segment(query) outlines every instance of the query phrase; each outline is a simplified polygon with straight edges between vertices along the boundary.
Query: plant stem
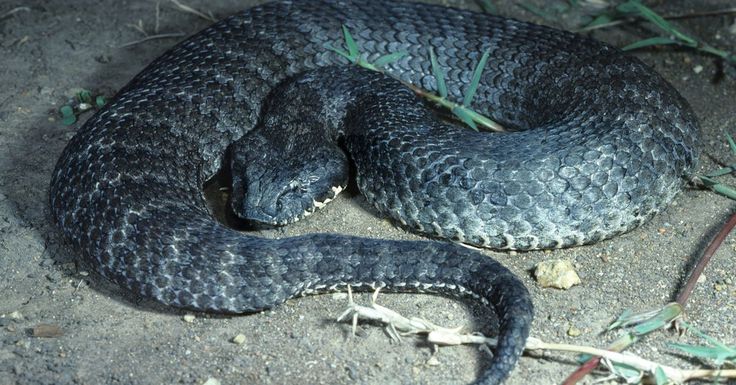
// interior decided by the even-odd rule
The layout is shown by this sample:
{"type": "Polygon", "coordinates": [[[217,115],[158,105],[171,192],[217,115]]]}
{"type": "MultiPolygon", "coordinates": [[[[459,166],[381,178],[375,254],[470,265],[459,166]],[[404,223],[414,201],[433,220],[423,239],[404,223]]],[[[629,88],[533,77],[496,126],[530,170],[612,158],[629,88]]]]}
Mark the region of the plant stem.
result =
{"type": "Polygon", "coordinates": [[[726,237],[736,225],[736,213],[734,213],[722,227],[718,234],[715,236],[701,256],[689,275],[687,283],[681,290],[677,297],[676,302],[684,307],[698,280],[713,255],[719,248],[726,237]]]}

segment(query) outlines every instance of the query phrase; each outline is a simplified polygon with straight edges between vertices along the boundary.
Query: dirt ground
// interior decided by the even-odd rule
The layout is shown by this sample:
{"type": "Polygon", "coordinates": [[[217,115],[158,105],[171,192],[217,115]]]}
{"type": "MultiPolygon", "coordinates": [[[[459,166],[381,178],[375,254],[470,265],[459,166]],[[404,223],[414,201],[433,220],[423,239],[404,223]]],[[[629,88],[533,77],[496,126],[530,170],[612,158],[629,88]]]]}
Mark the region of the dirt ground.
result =
{"type": "MultiPolygon", "coordinates": [[[[489,362],[488,353],[471,346],[442,348],[433,358],[431,346],[412,336],[394,344],[379,326],[361,324],[357,337],[350,338],[350,326],[333,321],[346,305],[345,295],[325,295],[292,300],[272,311],[237,317],[197,314],[192,322],[185,321],[184,312],[139,299],[96,276],[61,240],[48,215],[47,195],[50,173],[64,146],[80,125],[63,126],[57,111],[81,88],[111,96],[150,61],[183,37],[150,40],[128,47],[120,47],[144,36],[132,26],[141,22],[147,32],[155,34],[155,1],[78,0],[1,0],[0,5],[0,251],[0,384],[203,384],[210,378],[225,384],[460,384],[472,382],[489,362]],[[49,338],[34,337],[33,328],[46,323],[60,328],[49,338]],[[230,342],[238,333],[246,336],[243,345],[230,342]]],[[[686,189],[665,212],[631,233],[591,246],[551,252],[489,253],[522,277],[532,293],[537,311],[532,334],[547,341],[604,346],[618,334],[599,334],[624,309],[643,311],[672,301],[692,261],[734,209],[734,202],[704,190],[686,189]],[[571,259],[583,283],[567,291],[539,288],[529,272],[537,262],[553,258],[571,259]]],[[[635,53],[669,79],[692,104],[703,125],[701,173],[731,160],[723,133],[736,131],[736,79],[723,75],[716,59],[689,50],[655,49],[635,53]]],[[[736,241],[730,236],[707,270],[686,308],[688,320],[710,335],[731,345],[736,344],[736,241]]],[[[264,235],[276,236],[329,231],[383,238],[420,239],[377,216],[356,192],[344,194],[321,212],[293,226],[264,235]]],[[[425,317],[439,324],[493,333],[482,321],[492,316],[479,306],[427,295],[381,295],[378,302],[404,314],[425,317]]],[[[523,357],[508,384],[555,384],[574,370],[574,356],[547,352],[523,357]]],[[[716,45],[736,52],[736,29],[733,15],[677,20],[678,26],[716,45]]],[[[702,364],[678,354],[665,344],[676,341],[696,342],[693,337],[658,331],[630,351],[666,364],[689,367],[702,364]]],[[[162,0],[158,32],[190,35],[209,23],[162,0]]],[[[653,2],[665,14],[692,13],[734,6],[731,0],[687,1],[653,2]]],[[[628,26],[595,32],[594,36],[620,46],[652,34],[645,28],[628,26]]],[[[189,0],[188,4],[222,18],[254,2],[189,0]]],[[[495,1],[501,14],[539,22],[540,18],[509,1],[495,1]]],[[[576,15],[559,15],[559,25],[574,25],[576,15]]],[[[368,304],[368,295],[360,295],[357,300],[368,304]]]]}

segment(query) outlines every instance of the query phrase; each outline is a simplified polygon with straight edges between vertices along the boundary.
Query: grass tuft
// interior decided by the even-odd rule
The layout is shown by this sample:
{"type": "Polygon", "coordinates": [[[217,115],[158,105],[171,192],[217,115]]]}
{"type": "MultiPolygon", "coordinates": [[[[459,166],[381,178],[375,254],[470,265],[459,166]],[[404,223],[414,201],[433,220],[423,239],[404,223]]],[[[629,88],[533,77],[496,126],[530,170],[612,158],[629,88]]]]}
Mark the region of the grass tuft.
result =
{"type": "MultiPolygon", "coordinates": [[[[483,54],[474,71],[472,80],[464,97],[462,106],[448,99],[448,92],[443,72],[438,62],[433,49],[429,47],[429,52],[433,75],[437,81],[438,95],[431,93],[416,86],[402,81],[402,83],[422,97],[435,103],[449,110],[460,120],[473,129],[477,131],[479,125],[489,130],[498,131],[505,131],[503,127],[489,118],[471,109],[470,105],[477,89],[484,68],[489,56],[488,50],[483,54]]],[[[362,59],[358,45],[347,27],[343,24],[342,28],[345,48],[338,48],[328,44],[328,49],[345,58],[351,63],[376,72],[385,73],[381,68],[387,64],[406,56],[407,52],[401,51],[381,56],[372,63],[362,59]]]]}

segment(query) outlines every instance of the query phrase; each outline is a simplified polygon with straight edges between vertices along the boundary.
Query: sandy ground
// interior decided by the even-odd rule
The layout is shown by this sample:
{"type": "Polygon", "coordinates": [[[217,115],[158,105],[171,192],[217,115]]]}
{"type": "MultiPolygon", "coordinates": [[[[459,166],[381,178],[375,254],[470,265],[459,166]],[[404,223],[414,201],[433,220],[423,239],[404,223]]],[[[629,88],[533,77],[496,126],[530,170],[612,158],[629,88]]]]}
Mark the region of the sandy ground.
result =
{"type": "MultiPolygon", "coordinates": [[[[490,361],[487,353],[474,347],[443,348],[432,358],[432,348],[413,336],[393,344],[379,326],[362,325],[356,338],[350,338],[350,326],[333,322],[347,303],[343,295],[326,295],[292,300],[274,310],[248,316],[228,317],[198,314],[192,323],[183,320],[184,312],[139,299],[99,278],[62,242],[48,215],[47,192],[50,174],[59,153],[80,125],[63,126],[56,111],[80,88],[111,95],[151,60],[182,38],[152,40],[123,49],[119,46],[143,37],[129,25],[141,22],[150,33],[154,31],[155,3],[150,1],[41,1],[2,0],[0,15],[20,6],[27,7],[0,19],[0,290],[0,384],[201,384],[212,377],[224,384],[408,384],[459,384],[471,382],[490,361]],[[32,329],[40,324],[58,325],[61,334],[50,338],[33,337],[32,329]],[[242,346],[230,341],[238,333],[246,336],[242,346]]],[[[692,260],[734,208],[733,202],[709,192],[689,189],[680,194],[670,208],[649,223],[630,233],[595,245],[562,251],[510,254],[487,252],[519,274],[531,290],[537,309],[533,335],[549,341],[603,346],[617,334],[599,335],[606,325],[626,308],[638,311],[660,306],[672,300],[692,260]],[[536,263],[553,258],[571,259],[584,283],[567,291],[539,288],[529,273],[536,263]],[[574,338],[568,334],[572,327],[581,333],[574,338]]],[[[722,134],[736,131],[736,80],[719,75],[719,67],[712,57],[668,49],[636,53],[670,80],[692,104],[701,120],[703,130],[701,172],[730,160],[722,134]]],[[[730,237],[714,259],[687,307],[688,319],[707,333],[730,344],[736,344],[736,242],[730,237]]],[[[307,221],[265,235],[278,236],[324,231],[388,238],[419,239],[378,217],[355,192],[348,192],[307,221]]],[[[465,325],[469,330],[494,331],[482,321],[491,316],[481,307],[431,295],[402,295],[379,296],[380,303],[408,315],[421,316],[447,326],[465,325]]],[[[522,358],[508,384],[557,384],[574,369],[572,356],[546,352],[522,358]]],[[[735,22],[733,16],[679,20],[686,30],[732,51],[736,49],[736,35],[727,28],[735,22]]],[[[700,364],[674,353],[665,343],[693,339],[659,331],[631,350],[654,360],[685,367],[700,364]]],[[[159,32],[192,34],[209,23],[164,3],[161,8],[159,32]]],[[[192,1],[188,3],[221,18],[247,6],[250,1],[192,1]]],[[[664,12],[681,13],[733,6],[730,0],[693,2],[669,1],[664,12]]],[[[629,27],[596,33],[596,37],[621,45],[649,35],[645,29],[629,27]]],[[[509,2],[497,1],[502,14],[535,21],[540,19],[509,2]]],[[[367,304],[367,295],[357,297],[367,304]]]]}

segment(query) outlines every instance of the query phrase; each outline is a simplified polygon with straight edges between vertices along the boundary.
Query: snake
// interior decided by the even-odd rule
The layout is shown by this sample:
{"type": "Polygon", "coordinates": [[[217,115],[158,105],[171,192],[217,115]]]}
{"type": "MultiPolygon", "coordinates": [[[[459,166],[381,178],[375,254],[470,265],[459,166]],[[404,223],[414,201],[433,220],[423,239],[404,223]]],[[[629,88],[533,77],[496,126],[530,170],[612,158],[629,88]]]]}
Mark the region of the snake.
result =
{"type": "Polygon", "coordinates": [[[49,193],[51,214],[64,238],[101,276],[138,295],[174,307],[229,314],[246,314],[266,310],[297,296],[345,288],[435,293],[480,302],[498,317],[498,345],[478,384],[502,383],[519,360],[534,317],[530,294],[520,279],[496,260],[458,243],[502,250],[552,249],[594,243],[632,229],[664,209],[683,186],[685,177],[697,164],[698,121],[685,99],[662,77],[638,59],[589,37],[499,16],[428,4],[385,0],[271,1],[225,18],[171,48],[146,67],[80,127],[61,154],[52,175],[49,193]],[[203,195],[203,185],[228,164],[232,175],[232,211],[246,219],[274,224],[290,223],[320,208],[341,191],[352,172],[367,202],[399,225],[431,237],[422,241],[376,239],[329,233],[267,239],[233,229],[214,218],[203,195]],[[407,83],[436,94],[440,89],[439,68],[446,98],[478,111],[507,129],[505,133],[483,133],[462,128],[405,87],[407,83]],[[380,73],[359,68],[334,51],[346,46],[347,31],[362,61],[370,63],[392,54],[380,73]],[[482,54],[488,57],[472,100],[464,100],[482,54]]]}

